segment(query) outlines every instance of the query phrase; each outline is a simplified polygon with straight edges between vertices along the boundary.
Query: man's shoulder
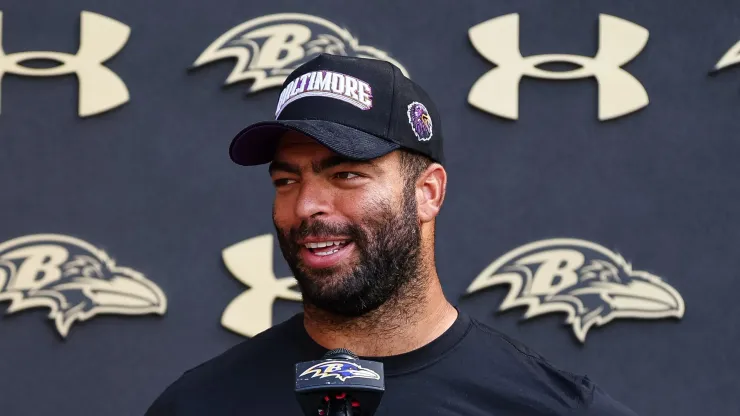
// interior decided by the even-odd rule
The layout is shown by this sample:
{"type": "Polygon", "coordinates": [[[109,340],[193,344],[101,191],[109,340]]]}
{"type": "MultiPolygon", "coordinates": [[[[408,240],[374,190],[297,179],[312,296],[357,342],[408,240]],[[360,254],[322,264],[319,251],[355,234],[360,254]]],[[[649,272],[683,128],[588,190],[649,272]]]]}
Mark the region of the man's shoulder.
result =
{"type": "Polygon", "coordinates": [[[290,345],[289,341],[295,334],[300,315],[296,315],[283,322],[273,326],[249,339],[243,341],[239,343],[220,354],[184,372],[180,379],[194,378],[222,378],[225,373],[232,373],[241,368],[262,364],[272,357],[276,357],[277,350],[282,346],[290,345]]]}
{"type": "Polygon", "coordinates": [[[164,390],[152,405],[147,415],[171,414],[161,409],[176,407],[184,401],[200,399],[210,391],[222,393],[232,386],[239,385],[245,388],[252,380],[255,384],[260,380],[266,381],[269,377],[265,377],[261,370],[272,366],[271,361],[285,356],[280,353],[280,349],[288,349],[291,345],[301,318],[299,314],[231,347],[222,353],[200,364],[185,371],[164,390]]]}
{"type": "Polygon", "coordinates": [[[590,399],[590,382],[587,376],[573,373],[557,366],[538,352],[520,341],[513,338],[476,319],[472,319],[476,342],[470,344],[470,348],[475,349],[475,355],[495,366],[497,372],[522,388],[536,388],[542,390],[549,390],[549,393],[568,396],[573,401],[584,403],[590,399]]]}
{"type": "Polygon", "coordinates": [[[633,412],[614,400],[586,375],[569,371],[554,364],[548,359],[527,345],[471,317],[476,341],[469,344],[472,350],[466,353],[484,361],[480,368],[484,368],[489,365],[494,367],[498,377],[501,377],[512,391],[524,392],[531,398],[536,398],[541,403],[551,403],[556,406],[571,410],[584,410],[584,415],[625,416],[636,416],[633,412]]]}

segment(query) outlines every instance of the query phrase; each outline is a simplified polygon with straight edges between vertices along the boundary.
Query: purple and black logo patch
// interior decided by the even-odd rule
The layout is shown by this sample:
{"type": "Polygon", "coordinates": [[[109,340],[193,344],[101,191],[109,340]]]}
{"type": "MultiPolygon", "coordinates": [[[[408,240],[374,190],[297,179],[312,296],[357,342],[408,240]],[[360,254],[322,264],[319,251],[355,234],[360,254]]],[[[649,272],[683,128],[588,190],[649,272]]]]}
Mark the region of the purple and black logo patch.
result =
{"type": "Polygon", "coordinates": [[[433,133],[432,130],[432,121],[429,113],[425,106],[418,102],[412,102],[408,107],[407,113],[409,122],[416,137],[422,141],[427,141],[431,139],[433,133]]]}

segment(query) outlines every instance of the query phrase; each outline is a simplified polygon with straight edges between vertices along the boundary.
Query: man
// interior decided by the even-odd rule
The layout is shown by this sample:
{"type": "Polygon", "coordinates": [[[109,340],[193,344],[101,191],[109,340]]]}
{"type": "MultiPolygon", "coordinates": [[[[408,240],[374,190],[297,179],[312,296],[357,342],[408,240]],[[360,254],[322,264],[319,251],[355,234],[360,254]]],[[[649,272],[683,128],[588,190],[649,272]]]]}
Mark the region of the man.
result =
{"type": "Polygon", "coordinates": [[[557,369],[533,351],[466,315],[447,301],[436,273],[434,253],[435,221],[445,198],[447,180],[442,147],[443,136],[440,116],[428,95],[387,61],[321,55],[296,69],[284,82],[276,112],[276,119],[247,127],[234,138],[230,148],[231,159],[241,165],[268,164],[275,191],[273,219],[282,253],[300,285],[305,311],[183,374],[150,407],[147,416],[244,415],[298,415],[302,413],[294,395],[296,362],[319,360],[328,349],[347,348],[362,358],[383,362],[386,389],[376,415],[577,415],[623,416],[635,414],[600,390],[587,378],[557,369]]]}

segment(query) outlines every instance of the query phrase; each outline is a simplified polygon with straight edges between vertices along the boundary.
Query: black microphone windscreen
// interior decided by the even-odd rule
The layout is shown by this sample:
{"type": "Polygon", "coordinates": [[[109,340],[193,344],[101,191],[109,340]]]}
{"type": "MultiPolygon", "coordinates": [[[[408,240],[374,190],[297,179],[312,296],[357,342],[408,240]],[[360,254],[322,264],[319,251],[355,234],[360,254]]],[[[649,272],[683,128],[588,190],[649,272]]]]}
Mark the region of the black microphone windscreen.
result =
{"type": "Polygon", "coordinates": [[[358,356],[349,350],[344,348],[338,348],[329,351],[323,355],[323,359],[350,359],[357,360],[358,356]]]}

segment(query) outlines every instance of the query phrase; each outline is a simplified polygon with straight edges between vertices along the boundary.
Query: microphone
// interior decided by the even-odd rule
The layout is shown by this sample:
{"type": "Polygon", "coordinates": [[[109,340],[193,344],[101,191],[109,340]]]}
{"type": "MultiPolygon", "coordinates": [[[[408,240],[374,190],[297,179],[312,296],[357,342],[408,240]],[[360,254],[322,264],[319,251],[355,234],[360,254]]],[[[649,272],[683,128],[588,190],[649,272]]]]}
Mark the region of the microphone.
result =
{"type": "Polygon", "coordinates": [[[346,349],[340,348],[328,352],[319,360],[297,363],[295,367],[296,375],[295,394],[305,416],[372,416],[376,411],[384,392],[383,363],[359,359],[354,353],[346,349]]]}

